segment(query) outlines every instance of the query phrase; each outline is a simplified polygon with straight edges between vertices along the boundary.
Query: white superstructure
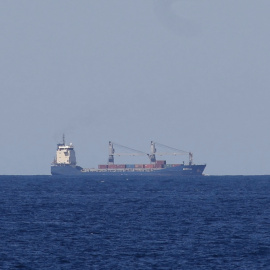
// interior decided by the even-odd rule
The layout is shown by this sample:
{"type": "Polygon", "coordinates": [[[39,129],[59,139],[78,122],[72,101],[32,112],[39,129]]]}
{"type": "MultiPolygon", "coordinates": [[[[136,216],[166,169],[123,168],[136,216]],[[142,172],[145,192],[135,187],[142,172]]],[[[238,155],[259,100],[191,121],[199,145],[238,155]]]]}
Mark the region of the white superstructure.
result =
{"type": "Polygon", "coordinates": [[[63,135],[63,142],[62,144],[58,144],[57,147],[56,158],[55,163],[57,164],[61,164],[76,165],[76,158],[74,148],[71,142],[70,145],[65,145],[65,140],[63,135]]]}

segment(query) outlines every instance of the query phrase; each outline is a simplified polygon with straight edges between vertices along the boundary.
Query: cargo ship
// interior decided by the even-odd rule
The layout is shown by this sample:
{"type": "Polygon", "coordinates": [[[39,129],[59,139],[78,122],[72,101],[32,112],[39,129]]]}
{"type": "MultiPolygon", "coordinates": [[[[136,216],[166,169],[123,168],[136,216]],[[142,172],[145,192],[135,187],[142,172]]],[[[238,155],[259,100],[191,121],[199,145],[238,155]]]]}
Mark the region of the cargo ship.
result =
{"type": "Polygon", "coordinates": [[[156,176],[199,176],[203,174],[206,164],[197,165],[193,163],[193,153],[170,147],[151,141],[150,150],[150,154],[117,144],[110,141],[109,144],[109,155],[107,164],[98,165],[98,168],[91,169],[89,168],[83,168],[77,165],[74,147],[72,143],[66,145],[64,135],[63,137],[63,142],[58,144],[55,158],[51,165],[51,175],[58,175],[68,176],[81,175],[93,175],[91,176],[100,175],[108,176],[115,175],[130,175],[139,176],[143,175],[156,176]],[[114,160],[116,156],[120,156],[123,155],[128,155],[133,156],[144,155],[149,158],[149,164],[115,164],[114,160]],[[157,160],[155,156],[159,156],[170,155],[187,155],[189,158],[188,163],[183,162],[178,164],[169,164],[164,160],[157,160]],[[116,145],[133,151],[133,153],[122,153],[116,152],[114,146],[116,145]],[[156,145],[167,147],[171,152],[157,152],[156,145]]]}

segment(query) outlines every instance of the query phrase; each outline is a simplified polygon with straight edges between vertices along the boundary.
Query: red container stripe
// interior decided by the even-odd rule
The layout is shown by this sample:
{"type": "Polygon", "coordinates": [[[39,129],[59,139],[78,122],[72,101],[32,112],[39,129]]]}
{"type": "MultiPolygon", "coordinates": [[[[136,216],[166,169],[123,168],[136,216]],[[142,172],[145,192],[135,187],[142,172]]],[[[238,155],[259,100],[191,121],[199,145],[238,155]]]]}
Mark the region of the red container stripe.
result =
{"type": "Polygon", "coordinates": [[[165,166],[162,164],[157,164],[156,163],[155,168],[163,168],[165,166]]]}
{"type": "Polygon", "coordinates": [[[146,164],[145,163],[144,168],[154,168],[154,164],[146,164]]]}
{"type": "Polygon", "coordinates": [[[142,164],[135,164],[135,168],[143,168],[145,166],[142,164]]]}
{"type": "Polygon", "coordinates": [[[107,169],[108,167],[108,165],[98,165],[98,168],[101,169],[107,169]]]}
{"type": "Polygon", "coordinates": [[[115,165],[108,165],[108,168],[112,169],[116,169],[118,167],[115,165]]]}
{"type": "Polygon", "coordinates": [[[107,168],[114,169],[123,169],[127,166],[123,164],[112,164],[107,166],[109,167],[107,168]]]}
{"type": "Polygon", "coordinates": [[[118,164],[120,165],[114,165],[118,168],[125,168],[127,166],[123,164],[118,164]]]}
{"type": "Polygon", "coordinates": [[[156,164],[160,164],[158,165],[162,164],[166,164],[166,160],[158,160],[157,159],[156,164]]]}

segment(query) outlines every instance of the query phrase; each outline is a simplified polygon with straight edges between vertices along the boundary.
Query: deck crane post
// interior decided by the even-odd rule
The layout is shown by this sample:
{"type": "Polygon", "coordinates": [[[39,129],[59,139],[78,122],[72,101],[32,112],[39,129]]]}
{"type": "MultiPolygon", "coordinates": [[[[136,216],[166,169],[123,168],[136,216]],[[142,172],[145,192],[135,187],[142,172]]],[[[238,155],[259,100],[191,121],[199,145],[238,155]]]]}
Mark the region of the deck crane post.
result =
{"type": "Polygon", "coordinates": [[[151,154],[149,154],[150,162],[152,163],[156,163],[156,156],[155,155],[156,151],[155,144],[152,140],[151,142],[151,144],[150,151],[151,149],[151,154]]]}
{"type": "Polygon", "coordinates": [[[115,151],[113,145],[113,144],[110,140],[109,143],[109,150],[108,148],[109,152],[108,164],[114,164],[114,155],[115,151]]]}
{"type": "Polygon", "coordinates": [[[189,165],[193,165],[193,153],[189,152],[189,165]]]}

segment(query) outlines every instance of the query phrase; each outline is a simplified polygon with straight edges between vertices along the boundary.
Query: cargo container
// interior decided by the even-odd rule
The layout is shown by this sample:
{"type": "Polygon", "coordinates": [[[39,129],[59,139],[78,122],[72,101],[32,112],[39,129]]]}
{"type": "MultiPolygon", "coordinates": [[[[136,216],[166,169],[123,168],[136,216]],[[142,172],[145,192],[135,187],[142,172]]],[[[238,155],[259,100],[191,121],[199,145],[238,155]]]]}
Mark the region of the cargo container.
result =
{"type": "Polygon", "coordinates": [[[144,166],[144,164],[135,164],[135,168],[143,168],[144,166]]]}
{"type": "Polygon", "coordinates": [[[126,164],[126,168],[135,168],[135,164],[126,164]]]}
{"type": "Polygon", "coordinates": [[[144,168],[154,168],[154,164],[146,164],[145,163],[144,168]]]}
{"type": "Polygon", "coordinates": [[[161,164],[166,164],[166,160],[158,160],[157,159],[156,164],[160,165],[161,164]]]}
{"type": "Polygon", "coordinates": [[[157,164],[156,163],[155,168],[164,168],[164,165],[162,164],[157,164]]]}
{"type": "Polygon", "coordinates": [[[117,169],[122,169],[126,168],[126,165],[124,164],[118,164],[116,165],[115,165],[117,169]]]}
{"type": "Polygon", "coordinates": [[[98,165],[98,169],[107,169],[108,167],[108,165],[98,165]]]}
{"type": "Polygon", "coordinates": [[[107,166],[109,167],[107,168],[112,169],[116,169],[117,167],[117,165],[111,164],[107,166]]]}
{"type": "Polygon", "coordinates": [[[154,168],[156,166],[153,164],[144,164],[144,168],[154,168]]]}

